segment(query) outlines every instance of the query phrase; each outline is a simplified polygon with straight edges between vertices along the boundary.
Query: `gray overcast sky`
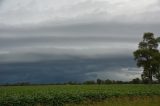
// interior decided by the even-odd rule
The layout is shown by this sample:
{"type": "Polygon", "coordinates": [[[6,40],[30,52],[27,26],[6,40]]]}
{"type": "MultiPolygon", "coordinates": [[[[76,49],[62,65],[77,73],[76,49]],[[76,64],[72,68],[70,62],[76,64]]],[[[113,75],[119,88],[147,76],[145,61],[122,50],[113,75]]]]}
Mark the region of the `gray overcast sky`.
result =
{"type": "Polygon", "coordinates": [[[144,32],[154,32],[157,37],[159,35],[160,21],[160,0],[0,0],[0,60],[1,66],[0,75],[1,83],[23,81],[28,81],[37,83],[58,82],[62,82],[71,80],[76,81],[81,81],[99,78],[107,79],[108,78],[118,80],[128,80],[140,76],[140,69],[136,68],[135,62],[133,60],[132,52],[137,49],[137,45],[141,38],[144,32]],[[40,77],[44,74],[44,78],[40,77]],[[62,76],[69,76],[65,78],[62,76]]]}

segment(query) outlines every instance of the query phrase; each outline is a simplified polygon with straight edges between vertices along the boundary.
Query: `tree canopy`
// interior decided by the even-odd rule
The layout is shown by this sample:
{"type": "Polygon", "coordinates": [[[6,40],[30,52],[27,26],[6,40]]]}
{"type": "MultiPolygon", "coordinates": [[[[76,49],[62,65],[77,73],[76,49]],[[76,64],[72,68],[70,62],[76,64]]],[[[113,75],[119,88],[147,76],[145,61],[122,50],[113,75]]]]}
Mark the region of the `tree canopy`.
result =
{"type": "Polygon", "coordinates": [[[158,48],[158,43],[160,40],[160,38],[155,38],[153,33],[149,32],[145,33],[144,33],[142,41],[140,42],[137,50],[133,52],[134,56],[135,60],[136,60],[137,64],[138,67],[142,67],[143,68],[143,72],[141,76],[143,78],[141,79],[149,82],[152,83],[153,77],[158,79],[160,76],[160,54],[158,48]]]}

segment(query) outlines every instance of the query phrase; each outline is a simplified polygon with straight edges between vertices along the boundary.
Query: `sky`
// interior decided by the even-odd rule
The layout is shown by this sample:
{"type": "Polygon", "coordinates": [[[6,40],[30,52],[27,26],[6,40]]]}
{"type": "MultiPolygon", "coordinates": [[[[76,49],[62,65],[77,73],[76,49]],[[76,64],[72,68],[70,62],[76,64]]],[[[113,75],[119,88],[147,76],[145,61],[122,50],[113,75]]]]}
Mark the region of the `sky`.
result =
{"type": "Polygon", "coordinates": [[[144,32],[153,32],[157,38],[159,34],[160,22],[160,0],[0,0],[0,83],[30,82],[33,83],[43,83],[62,82],[75,81],[80,82],[88,80],[96,80],[96,78],[128,81],[141,75],[142,69],[136,67],[136,63],[133,57],[133,51],[137,50],[138,43],[141,39],[144,32]]]}

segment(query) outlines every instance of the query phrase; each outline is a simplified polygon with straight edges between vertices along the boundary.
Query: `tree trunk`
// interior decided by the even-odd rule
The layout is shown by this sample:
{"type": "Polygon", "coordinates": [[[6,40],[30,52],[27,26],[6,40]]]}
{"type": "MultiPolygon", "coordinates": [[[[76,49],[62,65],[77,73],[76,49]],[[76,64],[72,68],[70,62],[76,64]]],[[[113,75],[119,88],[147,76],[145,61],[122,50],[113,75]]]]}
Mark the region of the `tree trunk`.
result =
{"type": "Polygon", "coordinates": [[[153,79],[152,78],[152,70],[149,70],[149,84],[152,84],[153,79]]]}

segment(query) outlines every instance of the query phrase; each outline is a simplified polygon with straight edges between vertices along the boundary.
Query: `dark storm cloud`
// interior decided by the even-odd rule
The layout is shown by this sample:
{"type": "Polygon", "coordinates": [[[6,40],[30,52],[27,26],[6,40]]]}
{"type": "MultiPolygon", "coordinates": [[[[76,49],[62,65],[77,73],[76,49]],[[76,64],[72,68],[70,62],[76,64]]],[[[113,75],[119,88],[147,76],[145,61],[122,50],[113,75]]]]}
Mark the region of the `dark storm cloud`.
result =
{"type": "MultiPolygon", "coordinates": [[[[87,59],[75,58],[63,60],[54,60],[46,61],[32,62],[16,63],[0,64],[1,69],[0,72],[0,83],[12,82],[20,82],[22,81],[27,82],[25,81],[37,83],[41,82],[45,83],[56,82],[78,81],[79,82],[86,80],[94,79],[94,80],[99,77],[98,74],[101,73],[114,72],[112,73],[117,72],[121,73],[122,69],[128,67],[135,67],[135,64],[131,57],[116,57],[112,58],[107,58],[91,59],[87,59]]],[[[106,74],[106,79],[111,77],[109,75],[107,76],[106,74]]],[[[135,71],[133,74],[137,73],[137,70],[133,70],[135,71]]],[[[117,78],[112,78],[115,79],[117,78]]]]}
{"type": "Polygon", "coordinates": [[[159,22],[160,14],[159,1],[157,0],[148,1],[144,0],[71,0],[32,0],[0,0],[0,70],[0,83],[10,82],[25,81],[40,83],[71,81],[82,81],[90,79],[104,78],[128,80],[138,76],[141,69],[134,68],[136,67],[132,57],[132,52],[137,49],[137,45],[141,38],[144,32],[154,32],[157,37],[159,34],[160,20],[159,22]]]}

